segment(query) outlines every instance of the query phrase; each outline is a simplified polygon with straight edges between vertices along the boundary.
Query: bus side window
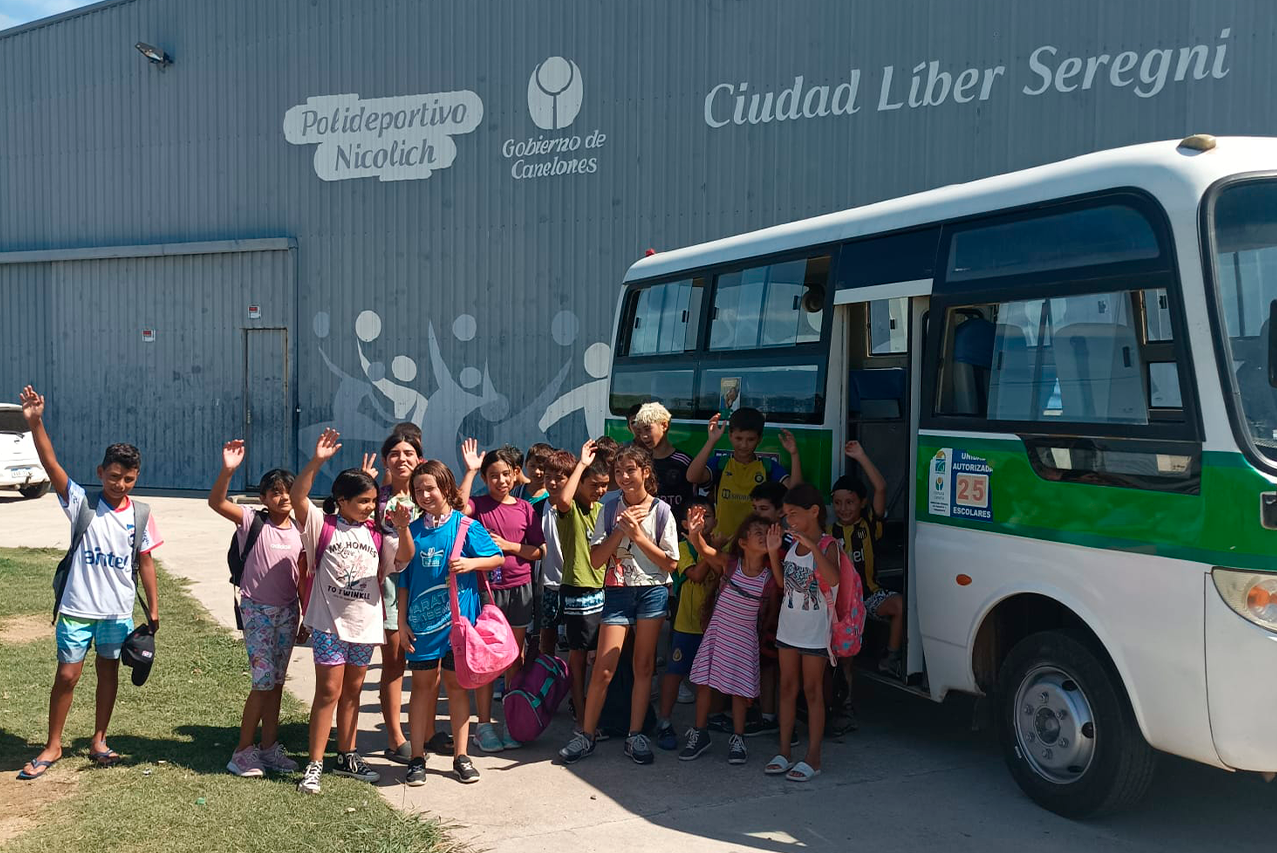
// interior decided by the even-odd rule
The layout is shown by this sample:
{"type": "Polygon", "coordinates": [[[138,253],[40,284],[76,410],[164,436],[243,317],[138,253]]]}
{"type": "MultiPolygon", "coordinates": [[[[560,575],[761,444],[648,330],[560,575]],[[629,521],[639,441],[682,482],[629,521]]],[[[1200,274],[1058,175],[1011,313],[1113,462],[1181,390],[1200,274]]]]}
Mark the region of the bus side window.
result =
{"type": "Polygon", "coordinates": [[[1069,422],[1101,424],[1147,424],[1151,419],[1174,420],[1181,404],[1178,377],[1178,348],[1171,336],[1169,319],[1155,319],[1156,340],[1140,312],[1148,302],[1148,295],[1135,290],[1011,301],[949,309],[944,343],[948,354],[940,379],[939,414],[978,416],[992,421],[1069,422]]]}
{"type": "Polygon", "coordinates": [[[677,353],[696,350],[698,341],[704,278],[695,278],[644,287],[629,294],[624,312],[620,337],[622,353],[628,356],[641,356],[677,353]]]}

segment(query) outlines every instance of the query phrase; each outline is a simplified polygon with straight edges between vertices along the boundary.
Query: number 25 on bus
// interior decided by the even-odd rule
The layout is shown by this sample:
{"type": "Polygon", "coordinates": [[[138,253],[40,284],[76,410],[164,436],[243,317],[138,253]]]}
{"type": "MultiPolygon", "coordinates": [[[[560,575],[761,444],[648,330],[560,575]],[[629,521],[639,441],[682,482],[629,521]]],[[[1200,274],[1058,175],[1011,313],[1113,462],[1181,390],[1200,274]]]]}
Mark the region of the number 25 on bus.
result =
{"type": "MultiPolygon", "coordinates": [[[[724,398],[765,411],[769,425],[759,452],[779,452],[775,428],[790,428],[801,446],[805,478],[826,489],[850,462],[839,453],[846,440],[860,440],[888,482],[885,535],[875,548],[875,582],[905,596],[905,668],[896,685],[940,701],[952,690],[989,696],[1008,769],[1030,798],[1061,815],[1084,816],[1122,808],[1146,793],[1159,750],[1230,770],[1277,773],[1277,741],[1270,729],[1277,702],[1277,280],[1277,140],[1198,137],[1129,147],[813,218],[645,258],[629,269],[619,303],[609,407],[619,417],[638,401],[659,400],[676,415],[670,438],[694,453],[724,398]]],[[[883,640],[871,624],[863,655],[875,655],[883,640]]]]}

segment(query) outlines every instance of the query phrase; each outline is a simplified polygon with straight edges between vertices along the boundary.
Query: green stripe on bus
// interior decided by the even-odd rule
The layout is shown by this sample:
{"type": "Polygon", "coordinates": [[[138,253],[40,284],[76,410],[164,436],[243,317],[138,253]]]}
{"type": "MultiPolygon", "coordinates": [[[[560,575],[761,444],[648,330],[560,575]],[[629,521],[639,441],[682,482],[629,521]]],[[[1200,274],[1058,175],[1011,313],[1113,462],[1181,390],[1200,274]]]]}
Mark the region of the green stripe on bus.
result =
{"type": "Polygon", "coordinates": [[[1260,523],[1260,493],[1275,489],[1272,483],[1237,453],[1203,452],[1200,495],[1191,495],[1073,482],[1049,481],[1039,476],[1030,465],[1023,443],[1013,436],[1002,439],[925,435],[919,437],[916,517],[919,521],[1089,547],[1153,555],[1240,568],[1277,571],[1277,531],[1265,530],[1260,523]],[[930,513],[931,461],[942,447],[984,459],[989,467],[990,521],[930,513]]]}

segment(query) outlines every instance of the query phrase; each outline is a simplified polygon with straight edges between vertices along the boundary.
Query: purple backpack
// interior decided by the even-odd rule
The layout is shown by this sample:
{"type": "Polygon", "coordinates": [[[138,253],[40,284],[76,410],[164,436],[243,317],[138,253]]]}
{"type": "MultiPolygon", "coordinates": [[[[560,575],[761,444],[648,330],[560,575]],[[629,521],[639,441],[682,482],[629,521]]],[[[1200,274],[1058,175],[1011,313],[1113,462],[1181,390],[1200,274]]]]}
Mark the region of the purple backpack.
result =
{"type": "Polygon", "coordinates": [[[555,655],[547,653],[540,655],[514,676],[504,695],[502,702],[507,730],[514,739],[522,743],[533,741],[547,728],[556,710],[571,689],[571,679],[567,662],[555,655]]]}

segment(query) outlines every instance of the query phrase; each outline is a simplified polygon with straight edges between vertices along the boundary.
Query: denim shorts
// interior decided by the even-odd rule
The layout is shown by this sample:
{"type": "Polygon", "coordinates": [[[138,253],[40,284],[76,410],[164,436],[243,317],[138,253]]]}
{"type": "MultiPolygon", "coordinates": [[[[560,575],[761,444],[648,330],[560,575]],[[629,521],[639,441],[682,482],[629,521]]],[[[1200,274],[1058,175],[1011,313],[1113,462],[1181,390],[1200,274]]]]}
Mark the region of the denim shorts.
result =
{"type": "Polygon", "coordinates": [[[91,644],[95,647],[97,656],[106,659],[119,660],[123,642],[133,630],[134,624],[131,618],[117,619],[88,619],[59,615],[56,625],[55,635],[58,663],[78,663],[84,660],[91,644]]]}
{"type": "Polygon", "coordinates": [[[635,625],[638,620],[662,619],[666,616],[668,605],[668,589],[663,585],[630,587],[607,587],[604,591],[604,603],[601,622],[606,625],[635,625]]]}

